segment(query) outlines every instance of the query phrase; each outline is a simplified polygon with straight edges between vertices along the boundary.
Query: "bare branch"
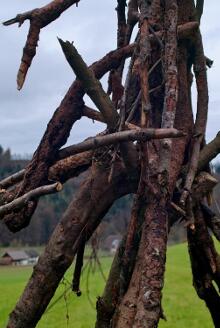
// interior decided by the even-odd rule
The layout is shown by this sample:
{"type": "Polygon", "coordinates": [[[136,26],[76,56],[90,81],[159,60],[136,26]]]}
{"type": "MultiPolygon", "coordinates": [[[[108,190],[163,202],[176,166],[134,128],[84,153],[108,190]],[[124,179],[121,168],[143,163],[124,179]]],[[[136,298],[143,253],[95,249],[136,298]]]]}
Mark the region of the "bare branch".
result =
{"type": "Polygon", "coordinates": [[[72,291],[75,292],[77,296],[81,296],[80,285],[80,281],[83,264],[84,253],[85,249],[85,240],[82,240],[82,241],[79,246],[79,248],[77,252],[77,255],[75,267],[73,276],[72,287],[72,291]]]}
{"type": "Polygon", "coordinates": [[[192,153],[190,161],[189,170],[186,179],[183,192],[181,196],[180,202],[182,206],[184,206],[188,195],[190,191],[198,168],[198,164],[201,144],[204,139],[207,120],[208,108],[208,87],[207,80],[206,65],[201,35],[198,31],[194,48],[195,53],[194,64],[194,71],[196,79],[198,97],[197,102],[197,112],[195,125],[194,130],[194,140],[192,153]]]}
{"type": "Polygon", "coordinates": [[[197,0],[196,5],[196,10],[197,16],[199,23],[200,23],[203,12],[204,6],[204,0],[197,0]]]}
{"type": "Polygon", "coordinates": [[[41,29],[49,24],[53,21],[57,19],[64,11],[74,4],[78,4],[79,0],[54,0],[45,6],[40,8],[35,9],[22,14],[19,14],[14,18],[3,23],[3,25],[8,26],[17,23],[19,24],[19,28],[23,24],[25,20],[30,20],[30,26],[25,46],[23,50],[23,55],[21,60],[21,64],[18,72],[17,79],[17,87],[19,91],[24,84],[27,73],[30,66],[35,55],[41,29]]]}
{"type": "Polygon", "coordinates": [[[117,173],[110,184],[108,182],[108,170],[99,167],[94,165],[92,172],[86,179],[77,193],[54,232],[44,252],[40,257],[37,264],[34,268],[34,272],[15,308],[10,315],[8,327],[26,328],[35,327],[44,312],[61,280],[65,272],[72,262],[78,248],[79,244],[84,237],[90,238],[93,233],[99,224],[101,220],[112,204],[117,199],[128,193],[135,191],[136,187],[137,178],[134,180],[127,176],[126,172],[119,165],[117,169],[117,173]]]}
{"type": "Polygon", "coordinates": [[[89,139],[81,143],[67,147],[63,149],[59,152],[59,159],[65,158],[74,154],[86,151],[86,150],[95,149],[104,146],[112,144],[116,144],[120,142],[131,141],[137,141],[135,140],[145,141],[153,139],[176,138],[185,136],[185,134],[175,129],[146,129],[142,128],[144,129],[134,130],[122,131],[110,134],[103,136],[98,136],[93,138],[89,138],[89,139]]]}
{"type": "Polygon", "coordinates": [[[211,161],[213,159],[220,153],[220,132],[218,132],[218,133],[215,139],[214,139],[202,149],[199,156],[198,171],[200,171],[206,167],[211,161]]]}
{"type": "MultiPolygon", "coordinates": [[[[176,0],[168,0],[165,7],[166,9],[166,13],[165,24],[168,28],[165,35],[165,52],[164,56],[165,60],[164,66],[165,70],[165,96],[162,117],[162,121],[161,128],[173,128],[175,120],[176,113],[176,109],[178,97],[178,81],[177,58],[177,34],[178,12],[178,8],[176,0]]],[[[168,140],[164,139],[161,143],[160,165],[162,171],[165,170],[168,172],[171,158],[172,140],[168,140]]]]}
{"type": "Polygon", "coordinates": [[[83,106],[85,107],[82,110],[82,115],[88,117],[90,119],[95,120],[102,123],[105,123],[103,116],[101,113],[87,106],[83,106]]]}
{"type": "Polygon", "coordinates": [[[151,51],[149,35],[149,29],[148,14],[149,8],[147,7],[146,9],[142,9],[141,12],[142,18],[140,18],[140,40],[139,44],[140,48],[139,61],[140,59],[139,67],[139,71],[141,87],[141,96],[142,100],[141,101],[142,106],[140,107],[142,108],[141,113],[141,126],[146,128],[148,125],[148,121],[151,108],[149,93],[149,80],[148,73],[150,53],[151,51]]]}
{"type": "MultiPolygon", "coordinates": [[[[84,91],[82,84],[78,79],[71,86],[49,123],[42,139],[29,165],[28,165],[24,179],[18,194],[18,197],[27,192],[40,186],[48,183],[48,177],[49,167],[56,161],[56,157],[60,147],[65,144],[74,123],[81,118],[84,105],[83,99],[84,91]]],[[[97,79],[99,79],[108,71],[119,66],[122,58],[131,56],[134,50],[135,45],[133,44],[115,51],[112,51],[105,56],[100,60],[96,62],[90,67],[93,71],[97,79]]],[[[24,209],[11,218],[7,218],[7,228],[14,230],[15,224],[16,223],[17,230],[21,229],[29,223],[30,219],[33,214],[36,207],[36,202],[32,202],[34,206],[30,206],[28,211],[24,209]]]]}
{"type": "Polygon", "coordinates": [[[30,200],[38,198],[44,195],[45,195],[61,191],[62,189],[62,184],[58,182],[59,183],[51,184],[53,185],[42,186],[31,191],[27,193],[22,196],[17,198],[11,202],[7,204],[0,207],[0,217],[2,217],[7,214],[24,206],[24,204],[27,204],[30,200]]]}
{"type": "Polygon", "coordinates": [[[118,4],[116,9],[117,13],[118,21],[117,41],[117,48],[120,48],[124,46],[125,44],[126,23],[125,9],[126,7],[126,0],[117,0],[118,4]]]}
{"type": "Polygon", "coordinates": [[[58,39],[67,60],[76,75],[80,80],[83,84],[87,94],[88,94],[102,114],[109,128],[114,130],[118,122],[119,117],[117,112],[114,107],[109,97],[105,92],[99,82],[78,53],[75,47],[71,43],[67,41],[65,42],[60,39],[58,39]]]}
{"type": "Polygon", "coordinates": [[[0,189],[6,189],[14,185],[22,180],[24,176],[25,170],[24,168],[23,170],[21,170],[10,176],[0,181],[0,189]]]}

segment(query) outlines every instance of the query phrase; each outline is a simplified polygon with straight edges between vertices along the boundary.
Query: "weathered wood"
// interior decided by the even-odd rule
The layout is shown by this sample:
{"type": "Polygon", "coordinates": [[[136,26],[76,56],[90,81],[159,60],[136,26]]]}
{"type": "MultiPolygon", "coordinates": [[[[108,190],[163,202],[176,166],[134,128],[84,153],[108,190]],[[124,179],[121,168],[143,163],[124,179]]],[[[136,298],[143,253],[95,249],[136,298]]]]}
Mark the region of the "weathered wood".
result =
{"type": "Polygon", "coordinates": [[[38,263],[35,267],[32,275],[26,287],[22,296],[10,316],[7,328],[31,328],[35,327],[45,310],[66,270],[71,264],[78,248],[79,244],[84,237],[89,238],[99,224],[102,218],[115,200],[130,192],[134,192],[136,187],[136,180],[131,179],[126,176],[126,171],[119,166],[110,184],[108,182],[109,171],[99,165],[99,166],[94,165],[88,177],[69,206],[62,219],[56,228],[44,252],[40,257],[38,263]]]}
{"type": "Polygon", "coordinates": [[[43,7],[32,10],[22,14],[19,14],[14,18],[4,22],[3,25],[8,26],[12,24],[18,23],[19,27],[23,24],[25,20],[30,20],[30,26],[25,46],[23,50],[23,55],[21,61],[20,67],[17,76],[17,87],[19,91],[22,88],[29,68],[35,55],[41,29],[49,24],[53,21],[57,19],[64,11],[74,4],[78,4],[79,0],[54,0],[43,7]]]}

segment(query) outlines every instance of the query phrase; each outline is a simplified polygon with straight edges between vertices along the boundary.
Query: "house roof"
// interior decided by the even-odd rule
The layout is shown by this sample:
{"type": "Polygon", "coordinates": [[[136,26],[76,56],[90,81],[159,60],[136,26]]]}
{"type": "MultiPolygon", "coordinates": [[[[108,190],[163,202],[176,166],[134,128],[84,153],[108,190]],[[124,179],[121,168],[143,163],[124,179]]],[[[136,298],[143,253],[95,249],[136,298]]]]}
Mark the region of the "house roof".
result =
{"type": "Polygon", "coordinates": [[[25,253],[29,256],[27,257],[34,258],[35,258],[39,256],[38,252],[36,250],[30,249],[25,251],[25,253]]]}
{"type": "Polygon", "coordinates": [[[12,258],[12,260],[17,261],[21,260],[25,260],[29,258],[29,256],[25,253],[27,252],[21,251],[7,251],[2,257],[2,258],[7,257],[8,257],[8,256],[12,258]]]}

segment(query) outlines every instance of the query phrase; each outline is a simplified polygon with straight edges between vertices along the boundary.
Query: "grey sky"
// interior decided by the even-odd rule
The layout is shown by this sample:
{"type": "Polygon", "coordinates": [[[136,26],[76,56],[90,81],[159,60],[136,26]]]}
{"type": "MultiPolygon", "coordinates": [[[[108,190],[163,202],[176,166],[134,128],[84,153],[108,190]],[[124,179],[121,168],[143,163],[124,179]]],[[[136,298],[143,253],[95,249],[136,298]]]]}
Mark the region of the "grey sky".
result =
{"type": "MultiPolygon", "coordinates": [[[[78,8],[72,7],[57,20],[41,31],[39,46],[27,79],[22,91],[16,91],[16,76],[29,25],[28,21],[19,29],[15,26],[6,27],[0,26],[1,51],[0,56],[0,72],[1,76],[0,99],[0,143],[4,148],[10,147],[13,153],[32,153],[40,141],[49,119],[65,94],[74,78],[73,74],[65,60],[56,37],[58,36],[65,40],[73,41],[85,60],[89,64],[103,56],[107,52],[115,48],[116,42],[116,13],[114,9],[117,1],[107,0],[81,0],[78,8]]],[[[220,30],[220,22],[219,18],[220,8],[220,0],[212,0],[207,3],[202,21],[202,29],[206,55],[214,60],[214,66],[208,73],[209,80],[210,100],[207,139],[209,140],[215,136],[219,129],[220,115],[220,85],[219,81],[220,71],[220,44],[219,40],[220,30]]],[[[15,0],[2,3],[1,7],[0,22],[13,17],[17,14],[47,4],[47,0],[15,0]]],[[[80,141],[89,135],[95,135],[102,127],[97,123],[93,124],[89,119],[83,119],[74,126],[68,144],[80,141]]],[[[88,99],[86,104],[92,104],[88,99]]]]}

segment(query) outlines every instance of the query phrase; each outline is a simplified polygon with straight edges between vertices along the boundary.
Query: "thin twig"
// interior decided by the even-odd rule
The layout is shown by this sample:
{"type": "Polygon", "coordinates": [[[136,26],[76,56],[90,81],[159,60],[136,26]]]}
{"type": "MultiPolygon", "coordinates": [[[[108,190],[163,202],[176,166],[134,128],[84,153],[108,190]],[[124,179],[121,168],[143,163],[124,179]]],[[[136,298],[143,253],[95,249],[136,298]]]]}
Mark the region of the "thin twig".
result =
{"type": "Polygon", "coordinates": [[[87,140],[78,144],[73,145],[62,149],[59,153],[59,159],[65,158],[78,153],[83,152],[87,150],[94,149],[112,144],[116,144],[121,142],[130,141],[142,140],[143,141],[154,139],[173,138],[177,138],[185,136],[185,134],[175,129],[141,129],[136,130],[128,130],[114,133],[103,136],[98,136],[87,140]]]}

